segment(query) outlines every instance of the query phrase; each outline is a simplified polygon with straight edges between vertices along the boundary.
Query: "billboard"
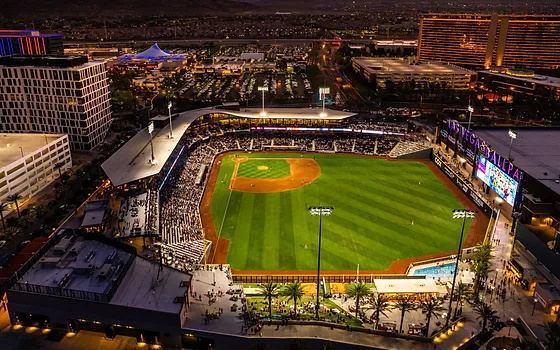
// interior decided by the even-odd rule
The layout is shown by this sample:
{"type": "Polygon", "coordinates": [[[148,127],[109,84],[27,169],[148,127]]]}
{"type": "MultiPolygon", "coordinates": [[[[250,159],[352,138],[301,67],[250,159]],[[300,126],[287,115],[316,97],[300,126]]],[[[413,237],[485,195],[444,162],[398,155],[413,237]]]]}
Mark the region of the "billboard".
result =
{"type": "Polygon", "coordinates": [[[479,178],[493,190],[503,199],[508,203],[513,206],[517,195],[518,186],[518,182],[508,175],[487,159],[484,156],[480,155],[478,160],[477,173],[477,177],[479,178]]]}

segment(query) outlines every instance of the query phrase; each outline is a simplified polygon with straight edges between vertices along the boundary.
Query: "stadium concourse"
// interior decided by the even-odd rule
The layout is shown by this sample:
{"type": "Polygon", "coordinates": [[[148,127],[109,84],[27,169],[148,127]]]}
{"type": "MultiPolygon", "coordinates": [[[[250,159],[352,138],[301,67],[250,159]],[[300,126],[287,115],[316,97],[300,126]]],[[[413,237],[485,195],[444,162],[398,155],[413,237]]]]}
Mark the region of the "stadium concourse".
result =
{"type": "MultiPolygon", "coordinates": [[[[407,133],[407,126],[402,124],[366,122],[352,118],[354,114],[326,109],[327,116],[319,116],[321,109],[269,109],[264,119],[260,110],[252,109],[234,111],[206,108],[177,114],[172,121],[172,132],[169,124],[157,125],[152,135],[155,161],[151,159],[150,135],[143,129],[104,163],[102,167],[115,187],[147,188],[149,193],[159,193],[157,201],[153,201],[147,211],[154,210],[153,205],[159,206],[159,234],[162,258],[165,263],[173,267],[189,271],[194,270],[210,250],[212,245],[210,240],[205,239],[199,209],[206,183],[206,176],[216,156],[225,152],[238,150],[247,151],[275,150],[332,153],[342,152],[347,153],[396,157],[401,153],[408,153],[428,148],[424,145],[406,141],[411,138],[407,133]]],[[[138,228],[139,232],[151,232],[146,229],[138,228]]],[[[206,256],[215,256],[215,252],[206,256]]]]}

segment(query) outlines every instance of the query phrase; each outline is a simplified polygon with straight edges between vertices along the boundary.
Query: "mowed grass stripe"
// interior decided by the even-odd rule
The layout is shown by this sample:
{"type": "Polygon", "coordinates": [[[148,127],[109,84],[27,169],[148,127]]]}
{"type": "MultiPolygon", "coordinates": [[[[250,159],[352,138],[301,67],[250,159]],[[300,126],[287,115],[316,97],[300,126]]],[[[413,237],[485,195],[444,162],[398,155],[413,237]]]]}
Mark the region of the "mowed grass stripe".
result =
{"type": "MultiPolygon", "coordinates": [[[[320,178],[311,185],[288,192],[264,194],[242,193],[242,197],[232,196],[228,216],[236,216],[236,225],[227,220],[222,236],[231,240],[228,262],[236,269],[316,270],[319,218],[309,216],[307,207],[311,205],[330,205],[335,208],[332,216],[323,218],[323,236],[322,265],[324,269],[339,270],[354,270],[359,262],[361,269],[387,269],[394,260],[454,250],[460,233],[460,220],[453,220],[450,214],[452,209],[462,207],[424,164],[416,162],[392,162],[382,159],[316,154],[315,158],[323,170],[320,178]],[[260,196],[267,198],[263,203],[255,199],[260,196]],[[262,231],[259,236],[252,231],[262,231]],[[264,251],[259,256],[258,249],[264,251]],[[414,218],[415,224],[409,225],[414,218]]],[[[223,206],[213,201],[227,201],[228,189],[217,184],[213,198],[212,211],[215,224],[223,217],[223,206]]],[[[299,155],[275,153],[271,154],[251,153],[248,158],[277,158],[299,157],[299,155]]],[[[225,158],[219,175],[221,179],[230,166],[225,158]]],[[[312,158],[314,154],[305,154],[304,158],[312,158]]]]}
{"type": "Polygon", "coordinates": [[[259,179],[269,179],[282,178],[286,177],[290,175],[290,164],[285,161],[287,160],[270,160],[254,159],[250,159],[245,162],[241,162],[238,167],[237,176],[241,177],[259,179]],[[267,169],[263,170],[258,167],[266,167],[267,169]]]}

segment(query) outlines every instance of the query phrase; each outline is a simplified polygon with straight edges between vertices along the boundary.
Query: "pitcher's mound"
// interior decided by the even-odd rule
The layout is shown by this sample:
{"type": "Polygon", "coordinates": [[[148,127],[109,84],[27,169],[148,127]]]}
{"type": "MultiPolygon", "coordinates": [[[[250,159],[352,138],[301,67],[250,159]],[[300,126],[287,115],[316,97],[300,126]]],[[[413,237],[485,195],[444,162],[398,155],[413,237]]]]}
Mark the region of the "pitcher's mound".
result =
{"type": "Polygon", "coordinates": [[[260,170],[267,170],[270,168],[267,166],[258,166],[257,169],[260,170]]]}

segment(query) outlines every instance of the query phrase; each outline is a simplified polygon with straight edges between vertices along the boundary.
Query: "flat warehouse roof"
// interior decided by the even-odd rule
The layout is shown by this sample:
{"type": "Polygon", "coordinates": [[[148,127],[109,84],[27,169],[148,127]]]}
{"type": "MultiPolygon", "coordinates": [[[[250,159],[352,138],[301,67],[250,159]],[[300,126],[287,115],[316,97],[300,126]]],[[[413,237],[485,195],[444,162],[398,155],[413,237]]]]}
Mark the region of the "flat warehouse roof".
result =
{"type": "MultiPolygon", "coordinates": [[[[239,111],[222,110],[217,108],[202,108],[181,113],[172,121],[172,125],[174,138],[169,139],[169,124],[162,129],[155,129],[153,135],[153,145],[156,164],[150,164],[151,157],[150,136],[146,128],[139,132],[103,163],[102,167],[114,186],[118,186],[158,174],[185,132],[192,122],[201,116],[213,113],[219,113],[244,118],[262,119],[261,109],[255,108],[243,109],[239,111]]],[[[321,117],[322,108],[271,108],[266,110],[267,114],[264,118],[271,119],[303,119],[326,120],[341,120],[356,114],[335,110],[325,109],[327,116],[321,117]]]]}
{"type": "MultiPolygon", "coordinates": [[[[516,129],[517,136],[513,142],[511,155],[514,160],[513,163],[524,172],[541,182],[554,191],[560,194],[560,185],[555,182],[560,179],[560,130],[544,128],[542,129],[516,129]]],[[[490,145],[498,153],[503,157],[507,157],[509,153],[510,138],[508,134],[508,129],[477,129],[473,132],[490,145]]]]}
{"type": "Polygon", "coordinates": [[[38,149],[64,136],[60,134],[27,134],[5,133],[0,133],[0,169],[22,158],[22,151],[24,156],[25,156],[34,152],[38,149]]]}

